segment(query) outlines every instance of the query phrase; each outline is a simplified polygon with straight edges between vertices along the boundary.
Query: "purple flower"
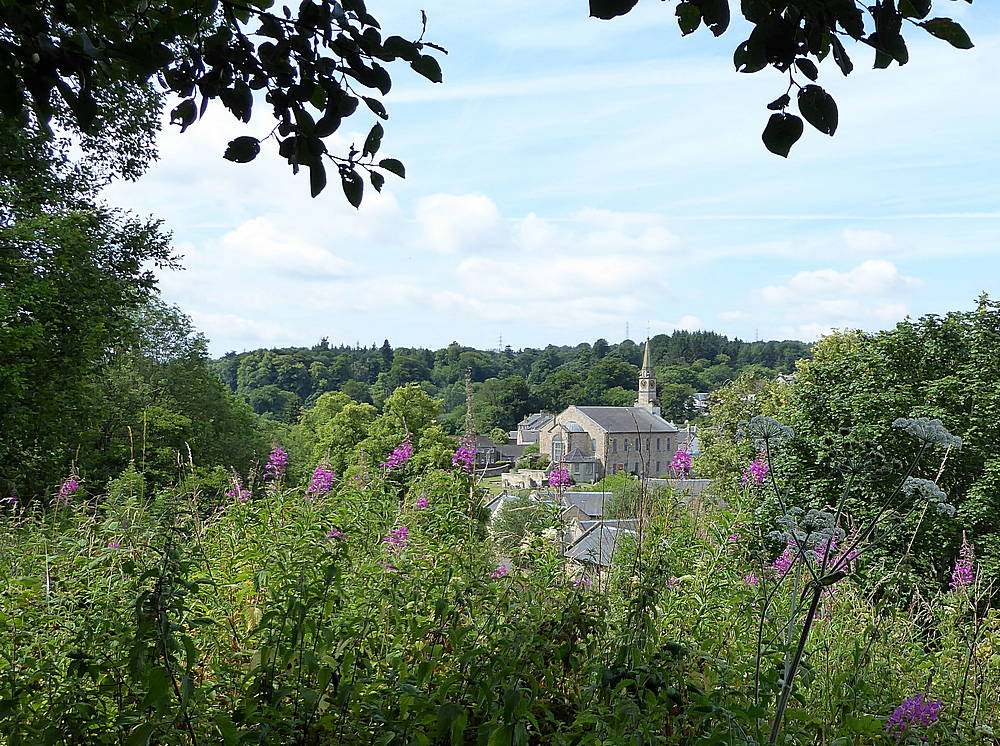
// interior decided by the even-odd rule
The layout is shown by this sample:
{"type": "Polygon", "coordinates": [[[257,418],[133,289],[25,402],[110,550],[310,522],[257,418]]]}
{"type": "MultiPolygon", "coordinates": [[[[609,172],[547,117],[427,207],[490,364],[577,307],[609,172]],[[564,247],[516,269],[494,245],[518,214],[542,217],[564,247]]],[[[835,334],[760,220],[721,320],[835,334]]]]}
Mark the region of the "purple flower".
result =
{"type": "Polygon", "coordinates": [[[690,470],[692,465],[692,456],[682,447],[675,452],[669,468],[680,476],[686,476],[690,470]]]}
{"type": "Polygon", "coordinates": [[[771,565],[771,569],[781,576],[786,575],[794,563],[797,554],[797,550],[794,540],[789,540],[783,553],[776,558],[771,565]]]}
{"type": "Polygon", "coordinates": [[[288,454],[275,442],[264,469],[266,478],[270,479],[277,482],[283,478],[288,462],[288,454]]]}
{"type": "Polygon", "coordinates": [[[750,573],[743,578],[743,582],[751,586],[755,587],[759,585],[759,579],[757,575],[753,573],[750,573]]]}
{"type": "Polygon", "coordinates": [[[233,479],[232,488],[226,493],[226,497],[230,499],[234,499],[241,503],[249,501],[252,497],[252,493],[250,489],[244,487],[240,477],[234,475],[233,479]]]}
{"type": "Polygon", "coordinates": [[[121,546],[120,542],[116,541],[111,541],[106,544],[106,548],[111,549],[119,549],[121,546]]]}
{"type": "Polygon", "coordinates": [[[429,507],[429,499],[425,496],[420,496],[415,502],[415,507],[420,509],[424,509],[429,507]]]}
{"type": "Polygon", "coordinates": [[[498,565],[490,575],[490,578],[501,578],[507,576],[509,572],[508,568],[504,565],[498,565]]]}
{"type": "Polygon", "coordinates": [[[391,471],[402,469],[405,465],[412,455],[412,447],[409,434],[407,435],[401,444],[397,446],[381,465],[382,468],[391,471]]]}
{"type": "Polygon", "coordinates": [[[327,534],[327,539],[332,541],[337,540],[343,540],[345,536],[344,532],[343,532],[337,528],[332,528],[327,534]]]}
{"type": "Polygon", "coordinates": [[[572,581],[573,585],[579,588],[583,588],[588,589],[591,587],[592,583],[590,579],[585,577],[580,577],[582,578],[577,578],[572,581]]]}
{"type": "Polygon", "coordinates": [[[74,495],[80,487],[80,482],[76,477],[71,475],[61,484],[55,503],[59,505],[68,505],[73,499],[74,495]]]}
{"type": "Polygon", "coordinates": [[[464,441],[455,452],[452,459],[452,465],[460,468],[465,472],[470,473],[475,462],[476,452],[475,448],[469,443],[464,441]]]}
{"type": "Polygon", "coordinates": [[[938,721],[942,705],[941,700],[928,700],[922,695],[917,695],[906,699],[897,707],[887,721],[885,726],[890,735],[899,741],[911,731],[927,727],[938,721]]]}
{"type": "Polygon", "coordinates": [[[397,551],[400,551],[408,545],[409,539],[409,532],[407,526],[400,526],[389,533],[381,540],[388,544],[397,551]]]}
{"type": "Polygon", "coordinates": [[[320,497],[328,494],[332,487],[335,476],[334,472],[326,465],[320,465],[315,468],[309,487],[305,490],[305,495],[310,498],[320,497]]]}
{"type": "Polygon", "coordinates": [[[973,570],[974,560],[974,555],[972,547],[967,541],[966,537],[963,534],[963,543],[957,560],[951,574],[951,580],[949,585],[952,590],[956,590],[962,587],[973,585],[975,579],[973,570]]]}
{"type": "Polygon", "coordinates": [[[666,583],[666,589],[678,589],[681,587],[680,578],[676,577],[669,577],[666,583]]]}
{"type": "Polygon", "coordinates": [[[554,468],[550,473],[548,482],[550,487],[563,487],[570,484],[570,477],[569,472],[560,465],[554,468]]]}
{"type": "Polygon", "coordinates": [[[767,477],[769,470],[768,462],[762,457],[758,456],[754,461],[750,463],[743,473],[741,479],[743,485],[755,486],[763,483],[767,477]]]}

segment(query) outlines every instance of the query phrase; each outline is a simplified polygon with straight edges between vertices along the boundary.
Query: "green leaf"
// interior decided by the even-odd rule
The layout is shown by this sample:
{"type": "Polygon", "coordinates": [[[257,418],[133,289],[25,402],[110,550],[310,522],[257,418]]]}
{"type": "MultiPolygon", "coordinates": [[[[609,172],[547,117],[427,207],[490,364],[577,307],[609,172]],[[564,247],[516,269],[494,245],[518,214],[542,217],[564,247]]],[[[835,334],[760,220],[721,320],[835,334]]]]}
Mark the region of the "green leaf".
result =
{"type": "Polygon", "coordinates": [[[739,45],[734,54],[734,64],[738,72],[743,73],[752,73],[757,72],[765,68],[768,63],[766,53],[762,45],[748,40],[739,45]]]}
{"type": "Polygon", "coordinates": [[[363,149],[363,156],[374,155],[379,150],[384,133],[384,129],[380,123],[376,123],[371,129],[366,139],[363,149]]]}
{"type": "Polygon", "coordinates": [[[846,577],[848,573],[845,571],[838,571],[822,577],[818,581],[819,585],[824,586],[828,586],[833,584],[846,577]]]}
{"type": "Polygon", "coordinates": [[[182,133],[195,121],[197,115],[197,110],[194,100],[189,98],[183,101],[174,108],[171,112],[171,124],[180,124],[182,133]]]}
{"type": "Polygon", "coordinates": [[[383,58],[393,59],[400,58],[410,62],[414,62],[419,58],[420,54],[418,46],[413,42],[405,39],[399,36],[394,35],[385,39],[382,45],[383,58]]]}
{"type": "Polygon", "coordinates": [[[260,152],[260,143],[257,138],[249,136],[240,136],[230,141],[223,155],[225,159],[238,163],[246,163],[255,159],[260,152]]]}
{"type": "Polygon", "coordinates": [[[806,58],[798,58],[794,61],[796,66],[810,81],[816,81],[818,77],[818,68],[812,61],[806,58]]]}
{"type": "Polygon", "coordinates": [[[729,25],[730,21],[730,15],[729,0],[699,0],[699,5],[702,17],[704,22],[715,36],[720,36],[725,32],[729,25]]]}
{"type": "Polygon", "coordinates": [[[951,19],[945,18],[936,18],[919,24],[932,35],[938,38],[946,41],[953,46],[960,49],[969,49],[974,46],[970,38],[961,25],[951,19]]]}
{"type": "Polygon", "coordinates": [[[932,0],[900,0],[898,7],[903,16],[913,18],[921,19],[926,17],[931,10],[932,4],[932,0]]]}
{"type": "Polygon", "coordinates": [[[309,164],[310,184],[311,196],[314,198],[320,194],[326,186],[327,182],[325,167],[320,159],[316,159],[315,161],[309,164]]]}
{"type": "Polygon", "coordinates": [[[369,175],[371,183],[373,187],[377,192],[381,192],[382,187],[384,184],[385,179],[384,175],[379,172],[375,171],[371,171],[369,175]]]}
{"type": "Polygon", "coordinates": [[[378,166],[402,178],[405,178],[405,169],[403,164],[399,160],[392,158],[379,160],[378,166]]]}
{"type": "Polygon", "coordinates": [[[439,64],[436,59],[428,55],[421,55],[419,58],[411,63],[411,68],[433,82],[438,83],[442,82],[442,72],[439,64]]]}
{"type": "Polygon", "coordinates": [[[597,18],[607,20],[626,14],[634,8],[639,0],[590,0],[590,15],[597,18]]]}
{"type": "Polygon", "coordinates": [[[701,23],[701,12],[699,8],[691,2],[681,2],[677,7],[675,12],[677,17],[679,27],[683,35],[687,35],[694,32],[701,23]]]}
{"type": "Polygon", "coordinates": [[[831,136],[835,133],[838,123],[838,109],[835,100],[818,85],[807,85],[798,92],[798,105],[800,113],[810,124],[823,133],[831,136]]]}
{"type": "Polygon", "coordinates": [[[344,169],[340,172],[343,190],[350,204],[356,208],[360,206],[363,196],[364,183],[362,178],[356,171],[344,169]]]}
{"type": "Polygon", "coordinates": [[[836,35],[831,35],[831,42],[834,59],[844,76],[849,75],[853,70],[853,62],[851,61],[843,44],[836,35]]]}
{"type": "Polygon", "coordinates": [[[364,101],[370,110],[383,120],[387,120],[388,118],[387,112],[382,102],[377,99],[370,97],[362,97],[364,101]]]}
{"type": "Polygon", "coordinates": [[[791,100],[789,94],[784,94],[767,105],[768,110],[780,111],[789,105],[791,100]]]}
{"type": "Polygon", "coordinates": [[[802,135],[804,128],[802,121],[798,116],[785,113],[775,113],[770,118],[762,134],[762,139],[767,149],[771,152],[786,158],[791,148],[802,135]]]}

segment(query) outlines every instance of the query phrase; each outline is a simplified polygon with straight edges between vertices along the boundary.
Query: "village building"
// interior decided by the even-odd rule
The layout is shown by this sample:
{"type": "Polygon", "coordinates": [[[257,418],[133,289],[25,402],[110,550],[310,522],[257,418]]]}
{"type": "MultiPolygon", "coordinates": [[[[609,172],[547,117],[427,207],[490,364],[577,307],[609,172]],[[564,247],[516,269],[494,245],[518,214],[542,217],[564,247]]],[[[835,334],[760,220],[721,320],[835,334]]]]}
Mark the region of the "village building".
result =
{"type": "Polygon", "coordinates": [[[562,464],[575,482],[593,482],[613,473],[622,472],[644,477],[652,477],[669,473],[672,457],[684,438],[679,429],[662,417],[656,394],[657,385],[651,362],[649,344],[647,340],[638,381],[638,397],[633,407],[573,406],[556,415],[539,429],[537,441],[540,453],[549,455],[551,465],[562,464]]]}

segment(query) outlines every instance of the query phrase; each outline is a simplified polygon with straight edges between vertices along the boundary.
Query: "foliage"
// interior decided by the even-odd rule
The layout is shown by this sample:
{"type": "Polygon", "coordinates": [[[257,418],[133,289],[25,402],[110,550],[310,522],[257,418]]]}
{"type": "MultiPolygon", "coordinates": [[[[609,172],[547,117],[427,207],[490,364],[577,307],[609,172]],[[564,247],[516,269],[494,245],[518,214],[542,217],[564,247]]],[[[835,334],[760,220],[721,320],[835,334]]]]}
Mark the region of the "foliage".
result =
{"type": "MultiPolygon", "coordinates": [[[[960,24],[947,17],[930,17],[941,0],[878,0],[869,6],[844,0],[811,0],[791,4],[785,0],[743,0],[740,9],[750,28],[749,36],[737,46],[733,59],[737,72],[754,73],[770,67],[788,76],[787,89],[766,107],[772,112],[762,136],[765,148],[785,158],[804,131],[803,119],[820,132],[832,136],[836,131],[839,117],[836,102],[817,82],[820,66],[829,56],[844,76],[849,75],[855,66],[843,41],[847,39],[873,48],[875,68],[888,68],[894,62],[901,66],[909,61],[909,53],[903,33],[904,27],[917,27],[959,49],[972,49],[973,43],[960,24]],[[799,115],[788,113],[794,92],[799,115]]],[[[692,34],[703,24],[715,36],[721,36],[731,24],[730,0],[681,0],[674,10],[682,35],[692,34]]],[[[636,6],[638,0],[590,0],[591,15],[604,20],[627,14],[636,6]]]]}
{"type": "MultiPolygon", "coordinates": [[[[392,85],[388,71],[380,63],[401,60],[432,82],[441,82],[440,64],[428,51],[443,49],[420,38],[410,41],[396,35],[383,37],[380,26],[361,0],[308,2],[273,13],[271,1],[244,4],[227,0],[204,3],[199,0],[101,3],[84,1],[73,3],[4,4],[0,11],[0,107],[4,116],[42,133],[51,133],[52,121],[64,130],[81,134],[83,142],[103,142],[106,133],[121,134],[129,131],[115,122],[128,122],[138,111],[146,117],[140,132],[156,132],[148,101],[160,102],[168,96],[180,99],[171,112],[171,122],[186,130],[217,100],[238,120],[248,125],[252,120],[256,93],[261,90],[275,121],[264,139],[245,134],[230,140],[223,156],[239,164],[251,161],[260,153],[262,141],[271,140],[296,173],[302,166],[309,169],[312,196],[320,194],[327,182],[325,159],[335,166],[347,200],[357,207],[361,203],[366,172],[374,189],[381,190],[387,172],[403,178],[404,166],[394,158],[376,159],[385,130],[377,121],[362,144],[353,145],[345,157],[330,154],[325,143],[363,102],[377,119],[388,119],[385,107],[375,93],[385,96],[392,85]]],[[[111,151],[128,152],[120,137],[111,151]]]]}

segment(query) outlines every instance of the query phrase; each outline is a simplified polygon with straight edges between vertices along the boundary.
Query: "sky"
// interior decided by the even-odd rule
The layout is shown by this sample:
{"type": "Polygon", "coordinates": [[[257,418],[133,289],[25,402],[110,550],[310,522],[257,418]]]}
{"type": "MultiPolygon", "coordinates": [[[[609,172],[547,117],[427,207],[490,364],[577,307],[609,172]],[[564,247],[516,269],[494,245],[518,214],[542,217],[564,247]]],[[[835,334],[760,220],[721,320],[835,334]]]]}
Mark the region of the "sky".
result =
{"type": "MultiPolygon", "coordinates": [[[[216,355],[262,347],[311,346],[326,336],[332,344],[440,347],[454,341],[483,349],[537,347],[701,329],[746,339],[815,339],[833,329],[885,330],[906,317],[969,309],[981,293],[1000,294],[1000,10],[994,3],[935,2],[936,10],[963,23],[977,47],[960,51],[914,27],[908,34],[910,64],[874,71],[869,47],[849,47],[857,69],[845,79],[830,59],[820,66],[820,82],[838,101],[840,126],[832,139],[809,127],[787,160],[766,152],[759,137],[770,113],[764,106],[785,91],[785,79],[773,70],[747,75],[734,72],[732,53],[747,31],[737,22],[719,39],[705,29],[681,38],[668,3],[642,0],[630,15],[610,21],[588,19],[584,0],[470,2],[457,0],[368,0],[386,32],[418,37],[421,7],[429,14],[427,39],[448,48],[442,84],[432,84],[399,62],[389,67],[393,80],[381,157],[397,157],[407,165],[405,181],[389,175],[381,196],[369,188],[359,211],[349,206],[335,180],[316,200],[309,197],[309,185],[269,148],[252,164],[231,164],[220,157],[230,139],[245,134],[264,136],[273,126],[266,106],[245,126],[218,105],[184,133],[166,125],[159,139],[160,159],[137,183],[117,182],[107,192],[108,201],[164,220],[185,269],[160,272],[161,295],[190,315],[216,355]]],[[[362,143],[375,118],[361,107],[329,143],[334,150],[362,143]]]]}

